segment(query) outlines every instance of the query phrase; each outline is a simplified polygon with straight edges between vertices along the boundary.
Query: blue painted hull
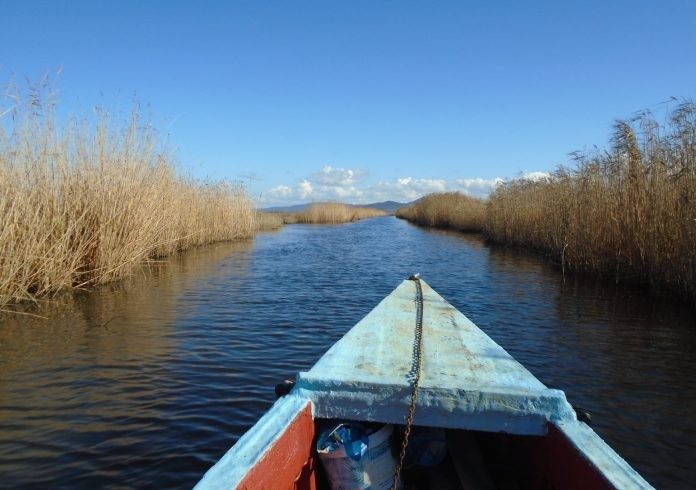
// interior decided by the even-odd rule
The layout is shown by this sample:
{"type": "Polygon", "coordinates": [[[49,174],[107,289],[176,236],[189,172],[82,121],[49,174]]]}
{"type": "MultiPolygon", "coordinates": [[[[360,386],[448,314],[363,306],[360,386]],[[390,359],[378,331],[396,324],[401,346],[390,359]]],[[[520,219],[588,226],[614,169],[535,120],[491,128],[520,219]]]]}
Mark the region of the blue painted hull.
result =
{"type": "MultiPolygon", "coordinates": [[[[414,421],[416,425],[482,433],[498,433],[521,437],[547,449],[531,450],[535,454],[556,453],[577,476],[564,481],[566,473],[558,472],[558,463],[537,455],[530,463],[549,473],[551,479],[580,488],[583,481],[592,488],[648,489],[652,487],[617,454],[586,424],[577,420],[576,415],[562,391],[548,388],[469,320],[422,281],[423,295],[423,350],[420,382],[414,421]]],[[[313,417],[323,419],[342,419],[403,424],[410,400],[412,387],[408,377],[412,362],[415,321],[415,286],[413,281],[404,281],[371,312],[334,345],[309,371],[298,374],[296,386],[269,411],[204,477],[196,488],[203,489],[249,487],[248,475],[266,461],[283,439],[289,425],[307,406],[311,406],[313,417]]],[[[306,463],[302,467],[283,470],[301,474],[306,463]]],[[[309,479],[306,488],[317,486],[309,479]]]]}

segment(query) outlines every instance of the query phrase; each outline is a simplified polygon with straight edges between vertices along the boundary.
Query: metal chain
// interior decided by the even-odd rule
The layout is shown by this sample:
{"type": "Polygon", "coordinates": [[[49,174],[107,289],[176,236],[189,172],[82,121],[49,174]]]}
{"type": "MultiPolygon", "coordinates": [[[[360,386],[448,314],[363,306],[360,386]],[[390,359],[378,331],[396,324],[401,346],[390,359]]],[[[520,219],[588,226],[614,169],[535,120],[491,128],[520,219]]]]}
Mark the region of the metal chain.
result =
{"type": "Polygon", "coordinates": [[[423,299],[422,286],[418,274],[410,276],[409,280],[414,280],[416,287],[416,325],[415,329],[411,371],[408,374],[408,378],[412,385],[412,390],[410,402],[407,413],[405,428],[403,436],[399,459],[395,472],[391,490],[397,490],[402,469],[405,457],[413,422],[421,371],[422,347],[423,313],[423,299]]]}

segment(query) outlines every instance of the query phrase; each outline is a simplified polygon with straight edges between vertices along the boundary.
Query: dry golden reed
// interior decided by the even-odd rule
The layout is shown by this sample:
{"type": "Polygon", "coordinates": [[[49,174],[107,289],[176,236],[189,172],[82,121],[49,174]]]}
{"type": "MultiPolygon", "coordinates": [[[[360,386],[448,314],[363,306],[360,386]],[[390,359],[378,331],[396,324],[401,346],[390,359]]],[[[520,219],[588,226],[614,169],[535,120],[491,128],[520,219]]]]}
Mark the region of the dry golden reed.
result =
{"type": "Polygon", "coordinates": [[[506,182],[494,191],[486,202],[455,193],[434,194],[427,196],[414,205],[397,211],[396,216],[426,226],[445,227],[468,231],[483,231],[489,240],[532,248],[548,253],[566,270],[609,277],[615,280],[645,283],[657,290],[670,291],[696,302],[696,105],[688,99],[680,103],[671,113],[665,125],[659,125],[649,113],[642,113],[629,121],[620,121],[615,124],[611,148],[607,152],[591,154],[574,154],[577,163],[574,169],[561,168],[547,178],[536,180],[519,179],[506,182]]]}
{"type": "Polygon", "coordinates": [[[462,231],[478,232],[482,230],[486,217],[486,203],[482,200],[456,192],[428,194],[411,206],[399,209],[396,213],[397,217],[425,226],[450,228],[462,231]]]}
{"type": "Polygon", "coordinates": [[[272,212],[256,211],[255,218],[256,229],[261,230],[275,230],[281,228],[285,224],[284,217],[282,213],[272,212]]]}
{"type": "Polygon", "coordinates": [[[204,182],[178,175],[171,155],[159,150],[154,132],[134,114],[129,124],[120,128],[114,127],[105,119],[95,125],[68,123],[64,129],[57,129],[49,110],[41,107],[36,98],[30,98],[30,104],[5,112],[0,124],[0,307],[12,302],[36,298],[59,290],[84,287],[118,279],[129,274],[144,261],[203,244],[252,236],[255,224],[252,204],[243,187],[222,182],[204,182]]]}
{"type": "Polygon", "coordinates": [[[304,223],[329,224],[334,224],[350,222],[362,219],[387,215],[384,211],[372,208],[358,207],[349,206],[342,203],[337,203],[329,202],[327,203],[316,203],[310,204],[305,212],[296,214],[297,222],[304,223]]]}
{"type": "Polygon", "coordinates": [[[567,270],[590,273],[610,277],[615,280],[647,283],[656,289],[672,291],[696,301],[696,105],[691,101],[684,101],[671,113],[666,125],[660,125],[646,112],[632,120],[616,122],[610,150],[601,154],[576,155],[577,165],[575,169],[560,169],[547,179],[536,181],[517,180],[507,183],[491,194],[485,231],[491,240],[534,248],[549,253],[567,270]]]}

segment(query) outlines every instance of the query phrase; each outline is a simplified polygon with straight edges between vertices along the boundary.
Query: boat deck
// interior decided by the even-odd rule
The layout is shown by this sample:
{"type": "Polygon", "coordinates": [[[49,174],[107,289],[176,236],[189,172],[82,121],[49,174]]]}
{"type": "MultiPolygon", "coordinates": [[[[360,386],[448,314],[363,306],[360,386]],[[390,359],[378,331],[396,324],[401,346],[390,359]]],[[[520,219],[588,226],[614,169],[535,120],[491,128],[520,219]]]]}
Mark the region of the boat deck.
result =
{"type": "MultiPolygon", "coordinates": [[[[406,475],[417,488],[442,488],[462,482],[461,470],[479,472],[481,486],[470,485],[463,488],[646,489],[653,488],[615,452],[586,424],[579,421],[562,391],[548,388],[461,313],[421,280],[423,295],[423,333],[421,375],[415,412],[415,425],[447,430],[448,458],[438,470],[406,475]],[[480,470],[470,470],[472,460],[480,470]],[[452,468],[457,475],[457,481],[452,479],[452,468]],[[442,480],[436,485],[431,482],[433,478],[442,480]]],[[[323,483],[315,449],[317,431],[315,425],[322,418],[400,424],[404,424],[412,392],[411,373],[413,368],[416,319],[416,285],[408,279],[402,283],[318,360],[311,370],[298,374],[295,388],[275,404],[205,475],[196,488],[203,490],[235,488],[300,488],[315,489],[323,483]]]]}
{"type": "MultiPolygon", "coordinates": [[[[421,373],[415,422],[426,426],[501,431],[510,433],[544,435],[548,420],[575,419],[575,414],[562,391],[548,388],[473,323],[421,280],[423,292],[423,337],[421,373]]],[[[296,389],[298,394],[312,400],[318,417],[349,418],[390,423],[402,423],[408,406],[411,390],[408,375],[412,367],[416,306],[415,302],[416,288],[414,281],[403,282],[362,320],[320,358],[310,371],[299,374],[296,389]]]]}

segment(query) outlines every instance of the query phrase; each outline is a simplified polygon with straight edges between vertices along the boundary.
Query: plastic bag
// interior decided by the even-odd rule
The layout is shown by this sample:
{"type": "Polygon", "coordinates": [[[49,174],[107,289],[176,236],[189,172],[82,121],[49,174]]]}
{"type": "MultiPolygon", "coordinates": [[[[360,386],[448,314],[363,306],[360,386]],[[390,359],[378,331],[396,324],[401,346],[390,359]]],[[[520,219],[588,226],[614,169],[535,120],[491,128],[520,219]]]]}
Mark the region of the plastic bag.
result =
{"type": "Polygon", "coordinates": [[[321,433],[317,443],[317,451],[330,483],[332,489],[336,490],[371,489],[390,489],[397,463],[391,452],[390,437],[393,431],[393,426],[386,425],[373,432],[362,425],[354,422],[345,422],[321,433]]]}

